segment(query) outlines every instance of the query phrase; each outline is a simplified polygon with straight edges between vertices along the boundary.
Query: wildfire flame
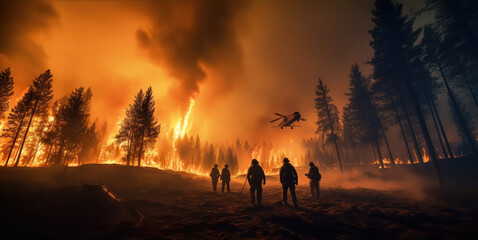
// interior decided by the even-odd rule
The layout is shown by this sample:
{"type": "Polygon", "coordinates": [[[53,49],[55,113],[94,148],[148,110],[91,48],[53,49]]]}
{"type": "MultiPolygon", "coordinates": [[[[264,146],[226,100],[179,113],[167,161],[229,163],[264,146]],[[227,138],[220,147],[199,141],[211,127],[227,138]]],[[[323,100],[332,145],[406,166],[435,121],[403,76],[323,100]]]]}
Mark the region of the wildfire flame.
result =
{"type": "Polygon", "coordinates": [[[179,119],[175,125],[175,127],[173,130],[173,139],[172,143],[173,147],[173,153],[168,153],[168,157],[170,160],[168,165],[163,165],[159,164],[158,167],[161,168],[171,169],[177,171],[182,171],[194,173],[200,175],[203,173],[196,169],[189,169],[185,164],[179,157],[176,145],[176,141],[180,138],[182,139],[190,129],[189,119],[193,108],[195,104],[195,99],[191,97],[190,100],[188,111],[184,117],[179,119]]]}
{"type": "Polygon", "coordinates": [[[183,138],[186,133],[190,128],[189,123],[189,117],[195,104],[195,99],[191,97],[190,100],[189,108],[187,113],[184,117],[184,121],[181,117],[178,121],[175,128],[174,129],[173,140],[173,144],[174,148],[176,148],[175,145],[176,140],[180,137],[183,138]]]}
{"type": "MultiPolygon", "coordinates": [[[[207,176],[209,171],[208,166],[204,166],[197,164],[202,155],[201,150],[198,151],[200,155],[193,155],[187,150],[193,140],[188,140],[188,133],[192,126],[191,114],[196,102],[195,98],[191,96],[189,103],[188,111],[174,123],[174,120],[168,133],[162,138],[162,142],[152,149],[145,150],[142,160],[141,166],[191,173],[198,175],[207,176]],[[184,148],[183,139],[186,144],[184,148]]],[[[242,148],[235,149],[236,158],[249,160],[252,158],[256,158],[263,167],[266,174],[277,174],[282,163],[283,157],[288,157],[293,165],[299,166],[304,164],[303,160],[294,151],[287,146],[275,145],[273,146],[261,144],[254,144],[254,148],[246,150],[242,148]]],[[[101,145],[97,158],[87,162],[78,163],[78,159],[69,161],[68,165],[72,167],[87,163],[116,164],[124,164],[120,146],[116,144],[114,136],[112,136],[101,145]]],[[[37,148],[28,159],[19,164],[28,167],[39,167],[48,166],[48,162],[45,156],[49,154],[49,150],[39,141],[37,148]]],[[[245,174],[248,167],[243,165],[238,168],[235,174],[245,174]]],[[[395,158],[395,164],[410,164],[407,159],[403,159],[395,158]]],[[[431,161],[424,147],[422,156],[425,163],[431,161]]],[[[390,159],[384,157],[383,161],[386,168],[390,167],[390,159]]],[[[218,159],[220,150],[216,148],[214,155],[214,159],[218,159]]],[[[37,124],[34,124],[30,136],[39,137],[35,135],[35,128],[37,124]]],[[[51,122],[55,120],[51,114],[46,121],[51,122]]],[[[4,159],[5,153],[0,151],[0,159],[4,159]]],[[[10,161],[9,166],[13,165],[15,161],[10,161]]],[[[290,140],[288,145],[293,144],[293,140],[290,140]]],[[[3,122],[0,120],[0,131],[3,122]]],[[[47,130],[46,125],[43,130],[47,130]]],[[[119,125],[121,121],[116,122],[119,125]]]]}
{"type": "Polygon", "coordinates": [[[251,157],[254,159],[261,159],[262,153],[262,147],[258,147],[256,146],[253,151],[252,150],[251,157]]]}

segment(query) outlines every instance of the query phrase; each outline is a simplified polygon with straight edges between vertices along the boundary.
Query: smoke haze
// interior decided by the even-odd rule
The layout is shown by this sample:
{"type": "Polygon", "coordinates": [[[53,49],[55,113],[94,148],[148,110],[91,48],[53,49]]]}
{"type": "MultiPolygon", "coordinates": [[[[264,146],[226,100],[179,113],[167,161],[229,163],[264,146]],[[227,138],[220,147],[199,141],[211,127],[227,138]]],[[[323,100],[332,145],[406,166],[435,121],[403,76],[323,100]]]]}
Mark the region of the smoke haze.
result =
{"type": "MultiPolygon", "coordinates": [[[[2,68],[7,66],[11,67],[16,76],[31,78],[43,71],[48,67],[47,57],[48,55],[39,39],[43,35],[48,34],[52,26],[58,22],[59,15],[55,8],[49,3],[45,1],[0,1],[0,37],[0,65],[2,68]]],[[[28,84],[26,82],[20,81],[15,90],[22,92],[28,84]]]]}
{"type": "Polygon", "coordinates": [[[166,69],[177,81],[174,85],[171,94],[185,109],[189,103],[189,98],[199,94],[199,84],[208,78],[215,87],[216,94],[221,95],[229,92],[236,82],[240,80],[243,69],[243,50],[241,42],[241,35],[239,29],[239,18],[247,10],[249,3],[245,1],[185,1],[180,3],[169,1],[159,1],[146,4],[147,14],[151,16],[152,27],[146,30],[139,28],[136,33],[139,46],[146,51],[149,58],[153,63],[166,69]],[[207,77],[206,68],[219,74],[214,78],[207,77]]]}
{"type": "Polygon", "coordinates": [[[35,76],[50,68],[54,77],[55,100],[81,86],[92,87],[92,117],[108,123],[108,135],[113,136],[118,128],[117,124],[124,115],[124,110],[139,90],[152,86],[156,103],[156,114],[163,127],[162,134],[170,130],[175,122],[182,118],[188,107],[190,96],[197,100],[191,114],[191,127],[189,135],[199,134],[202,141],[232,142],[239,138],[259,143],[269,141],[288,149],[298,149],[302,138],[313,137],[315,132],[314,89],[319,76],[329,85],[334,103],[341,109],[345,105],[349,71],[352,64],[358,62],[364,72],[369,73],[371,69],[363,63],[371,58],[372,51],[368,44],[370,39],[372,1],[315,1],[69,1],[34,2],[2,1],[2,23],[0,34],[11,36],[0,40],[0,68],[11,67],[16,86],[14,99],[19,97],[35,76]],[[307,121],[294,130],[273,128],[269,121],[274,118],[274,113],[289,114],[298,110],[307,121]]]}

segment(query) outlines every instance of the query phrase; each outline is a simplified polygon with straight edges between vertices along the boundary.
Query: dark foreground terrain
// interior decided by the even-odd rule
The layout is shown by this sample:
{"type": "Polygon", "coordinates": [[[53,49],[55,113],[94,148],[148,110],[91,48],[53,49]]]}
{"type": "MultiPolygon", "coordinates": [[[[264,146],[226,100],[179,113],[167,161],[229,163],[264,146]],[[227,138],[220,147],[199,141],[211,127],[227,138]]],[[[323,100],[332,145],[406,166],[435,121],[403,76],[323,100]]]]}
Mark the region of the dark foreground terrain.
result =
{"type": "Polygon", "coordinates": [[[455,186],[446,188],[424,187],[418,182],[379,180],[374,173],[348,173],[340,175],[324,173],[320,201],[311,199],[305,176],[299,179],[300,183],[297,190],[300,208],[285,207],[280,203],[281,189],[276,177],[270,176],[264,190],[263,207],[250,207],[248,185],[240,195],[244,177],[237,177],[232,184],[232,193],[212,193],[208,178],[148,168],[138,168],[113,165],[90,165],[68,169],[65,173],[63,168],[0,168],[0,239],[80,239],[84,238],[105,239],[323,239],[476,239],[478,232],[477,190],[472,187],[460,188],[455,186]],[[119,200],[104,196],[92,184],[105,183],[119,200]],[[340,181],[336,179],[349,179],[340,181]]]}

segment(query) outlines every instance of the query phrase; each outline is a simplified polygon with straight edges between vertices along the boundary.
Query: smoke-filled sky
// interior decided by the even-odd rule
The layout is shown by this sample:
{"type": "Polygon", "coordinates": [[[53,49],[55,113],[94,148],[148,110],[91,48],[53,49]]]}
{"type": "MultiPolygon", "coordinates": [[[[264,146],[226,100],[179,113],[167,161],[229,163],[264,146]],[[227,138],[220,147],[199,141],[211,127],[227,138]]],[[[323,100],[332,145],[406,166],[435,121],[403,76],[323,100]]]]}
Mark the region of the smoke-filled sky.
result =
{"type": "MultiPolygon", "coordinates": [[[[191,96],[197,100],[191,116],[192,121],[191,134],[200,134],[202,138],[215,141],[230,141],[238,137],[257,141],[268,140],[290,141],[314,135],[315,130],[314,89],[319,77],[327,83],[335,102],[340,110],[345,105],[349,71],[352,64],[358,62],[367,75],[371,68],[365,64],[372,56],[368,31],[372,28],[371,18],[372,0],[325,0],[321,1],[30,1],[0,1],[0,68],[10,67],[15,81],[15,99],[21,96],[33,78],[50,68],[54,77],[54,99],[60,98],[80,86],[91,87],[93,92],[92,118],[107,122],[110,134],[114,134],[127,106],[139,90],[152,86],[159,120],[163,125],[163,132],[186,113],[191,96]],[[308,121],[300,123],[301,128],[282,130],[272,127],[268,121],[274,118],[273,112],[288,114],[298,110],[308,121]]],[[[424,3],[404,0],[404,12],[419,8],[424,3]]]]}

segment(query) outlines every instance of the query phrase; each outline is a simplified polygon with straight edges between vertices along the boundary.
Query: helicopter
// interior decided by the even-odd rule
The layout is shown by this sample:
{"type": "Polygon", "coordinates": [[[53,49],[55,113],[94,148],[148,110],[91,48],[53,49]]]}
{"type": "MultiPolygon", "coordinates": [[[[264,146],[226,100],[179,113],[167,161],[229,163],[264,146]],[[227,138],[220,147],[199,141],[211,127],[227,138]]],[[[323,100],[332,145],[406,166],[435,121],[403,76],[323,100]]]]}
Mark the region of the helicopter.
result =
{"type": "MultiPolygon", "coordinates": [[[[290,127],[292,130],[294,126],[292,124],[297,121],[298,123],[300,120],[305,121],[307,120],[302,118],[299,112],[295,112],[287,116],[276,113],[274,114],[280,117],[276,119],[269,121],[272,123],[278,120],[283,119],[279,124],[277,127],[279,127],[282,129],[285,127],[290,127]]],[[[298,127],[300,126],[295,126],[298,127]]]]}

